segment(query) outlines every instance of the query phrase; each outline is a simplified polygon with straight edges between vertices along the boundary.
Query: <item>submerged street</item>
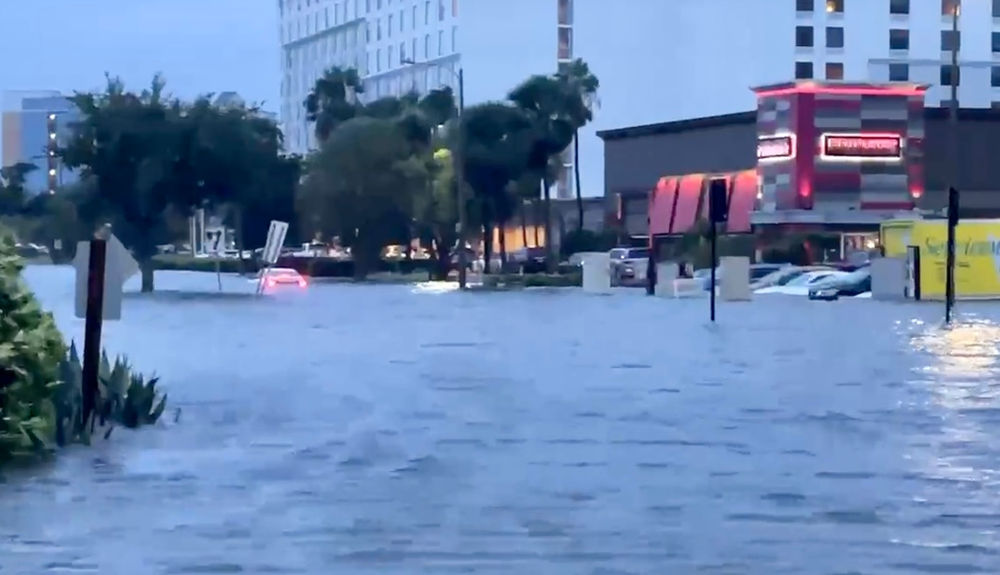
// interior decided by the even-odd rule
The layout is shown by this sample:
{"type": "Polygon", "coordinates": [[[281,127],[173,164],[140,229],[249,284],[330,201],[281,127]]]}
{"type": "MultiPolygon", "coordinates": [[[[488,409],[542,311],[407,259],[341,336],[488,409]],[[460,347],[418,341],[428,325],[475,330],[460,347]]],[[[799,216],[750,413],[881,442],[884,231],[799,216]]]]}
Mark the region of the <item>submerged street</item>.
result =
{"type": "MultiPolygon", "coordinates": [[[[749,304],[720,304],[718,325],[708,326],[705,300],[662,300],[631,293],[602,298],[573,290],[461,293],[410,286],[317,285],[264,298],[183,295],[171,290],[216,289],[214,275],[159,272],[157,295],[126,297],[122,322],[105,324],[106,347],[160,377],[169,395],[169,415],[159,427],[132,433],[119,429],[106,444],[72,450],[43,466],[7,474],[0,488],[0,573],[200,574],[205,573],[431,573],[646,574],[995,573],[1000,567],[1000,377],[1000,307],[988,304],[961,304],[956,328],[941,329],[942,307],[856,300],[822,303],[791,297],[759,297],[749,304]]],[[[30,267],[24,275],[68,337],[82,337],[82,320],[73,319],[71,268],[30,267]]],[[[247,291],[245,279],[226,277],[226,292],[247,291]]]]}

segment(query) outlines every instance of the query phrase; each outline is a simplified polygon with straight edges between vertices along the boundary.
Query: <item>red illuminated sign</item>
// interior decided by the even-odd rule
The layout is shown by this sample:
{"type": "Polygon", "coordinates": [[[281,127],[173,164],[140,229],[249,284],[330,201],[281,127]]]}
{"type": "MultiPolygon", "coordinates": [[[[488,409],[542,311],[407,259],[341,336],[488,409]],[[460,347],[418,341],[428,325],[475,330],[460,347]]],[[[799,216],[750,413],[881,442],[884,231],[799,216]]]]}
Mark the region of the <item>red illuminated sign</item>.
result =
{"type": "Polygon", "coordinates": [[[758,160],[767,160],[789,158],[793,156],[793,140],[791,136],[775,136],[771,137],[758,138],[757,155],[758,160]]]}
{"type": "Polygon", "coordinates": [[[823,136],[823,154],[830,157],[843,158],[877,158],[888,159],[901,157],[902,151],[902,141],[899,135],[848,135],[828,134],[823,136]]]}

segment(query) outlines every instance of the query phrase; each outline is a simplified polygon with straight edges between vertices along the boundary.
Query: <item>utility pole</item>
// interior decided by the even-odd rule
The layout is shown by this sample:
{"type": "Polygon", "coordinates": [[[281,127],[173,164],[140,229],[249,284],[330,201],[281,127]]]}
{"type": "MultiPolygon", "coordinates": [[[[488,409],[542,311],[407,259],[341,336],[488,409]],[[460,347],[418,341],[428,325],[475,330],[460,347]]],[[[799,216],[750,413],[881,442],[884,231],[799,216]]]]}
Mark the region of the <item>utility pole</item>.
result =
{"type": "Polygon", "coordinates": [[[950,178],[951,182],[948,192],[948,227],[946,265],[946,319],[946,323],[950,322],[955,298],[955,231],[959,218],[959,189],[958,185],[959,169],[958,100],[958,87],[960,79],[959,55],[960,43],[959,30],[960,0],[953,0],[952,9],[952,34],[950,80],[949,122],[950,138],[950,178]]]}
{"type": "Polygon", "coordinates": [[[460,290],[465,290],[467,286],[467,254],[465,246],[466,222],[466,205],[464,169],[464,151],[465,145],[462,121],[464,110],[464,69],[460,67],[457,74],[458,86],[458,118],[456,150],[453,155],[455,179],[456,179],[458,211],[457,233],[459,245],[458,262],[459,267],[458,274],[460,290]]]}

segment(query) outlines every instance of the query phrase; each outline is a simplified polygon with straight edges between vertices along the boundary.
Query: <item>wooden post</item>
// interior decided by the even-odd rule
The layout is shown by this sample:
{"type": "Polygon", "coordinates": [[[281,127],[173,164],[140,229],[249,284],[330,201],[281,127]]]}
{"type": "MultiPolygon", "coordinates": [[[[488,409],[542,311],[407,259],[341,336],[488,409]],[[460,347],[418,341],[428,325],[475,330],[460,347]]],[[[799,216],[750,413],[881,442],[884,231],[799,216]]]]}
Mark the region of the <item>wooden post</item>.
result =
{"type": "Polygon", "coordinates": [[[106,264],[107,240],[102,237],[96,237],[90,241],[88,266],[82,378],[82,392],[83,422],[87,423],[96,407],[96,400],[99,396],[99,377],[101,354],[101,341],[103,314],[104,284],[106,264]]]}

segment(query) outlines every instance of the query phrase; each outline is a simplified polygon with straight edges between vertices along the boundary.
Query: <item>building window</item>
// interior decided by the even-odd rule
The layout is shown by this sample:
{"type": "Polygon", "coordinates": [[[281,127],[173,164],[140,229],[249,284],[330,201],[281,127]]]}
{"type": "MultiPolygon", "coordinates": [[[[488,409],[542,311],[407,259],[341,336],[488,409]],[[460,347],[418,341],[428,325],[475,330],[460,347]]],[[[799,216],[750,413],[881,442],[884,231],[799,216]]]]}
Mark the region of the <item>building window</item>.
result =
{"type": "Polygon", "coordinates": [[[429,46],[430,38],[429,34],[425,34],[424,39],[424,44],[423,49],[424,57],[426,60],[429,56],[430,52],[429,46]]]}
{"type": "Polygon", "coordinates": [[[941,50],[947,52],[960,50],[961,46],[961,32],[952,30],[941,30],[941,50]]]}
{"type": "Polygon", "coordinates": [[[995,87],[1000,87],[1000,66],[994,65],[991,69],[991,86],[997,88],[995,87]]]}
{"type": "Polygon", "coordinates": [[[391,13],[388,17],[387,33],[387,37],[391,37],[392,35],[394,21],[394,17],[391,13]]]}
{"type": "Polygon", "coordinates": [[[994,18],[1000,18],[1000,0],[993,0],[992,7],[992,14],[994,18]]]}
{"type": "Polygon", "coordinates": [[[558,59],[565,60],[572,57],[572,47],[571,28],[561,27],[558,30],[558,59]]]}
{"type": "Polygon", "coordinates": [[[795,67],[795,79],[813,79],[813,62],[796,62],[795,67]]]}
{"type": "Polygon", "coordinates": [[[572,16],[572,0],[558,0],[558,18],[557,25],[572,25],[573,21],[572,16]]]}
{"type": "Polygon", "coordinates": [[[1000,101],[995,101],[991,103],[991,108],[995,110],[1000,110],[1000,101]]]}
{"type": "Polygon", "coordinates": [[[417,13],[418,8],[415,4],[412,8],[411,17],[411,29],[415,29],[416,28],[418,17],[417,19],[418,11],[417,13]]]}
{"type": "Polygon", "coordinates": [[[810,26],[796,26],[796,47],[814,47],[814,29],[810,26]]]}
{"type": "Polygon", "coordinates": [[[382,68],[382,66],[381,49],[377,49],[376,54],[376,72],[380,72],[382,68]]]}
{"type": "Polygon", "coordinates": [[[844,48],[844,29],[841,27],[826,27],[826,48],[844,48]]]}
{"type": "Polygon", "coordinates": [[[443,31],[438,31],[437,44],[438,42],[438,56],[443,55],[444,51],[444,40],[443,31]]]}
{"type": "Polygon", "coordinates": [[[424,9],[424,17],[425,25],[429,24],[430,8],[431,5],[430,0],[425,1],[424,9]]]}
{"type": "Polygon", "coordinates": [[[955,70],[956,72],[954,79],[952,76],[952,66],[949,64],[940,66],[940,85],[945,86],[960,85],[961,81],[961,74],[960,69],[955,70]]]}
{"type": "Polygon", "coordinates": [[[452,53],[458,53],[457,40],[457,26],[452,26],[451,31],[451,47],[452,53]]]}
{"type": "Polygon", "coordinates": [[[399,31],[402,32],[405,30],[405,10],[400,10],[399,13],[399,31]]]}
{"type": "Polygon", "coordinates": [[[844,11],[845,0],[826,0],[826,13],[838,13],[842,14],[844,11]]]}
{"type": "Polygon", "coordinates": [[[889,82],[905,82],[909,81],[909,65],[904,63],[891,63],[888,70],[889,74],[889,82]]]}
{"type": "Polygon", "coordinates": [[[444,0],[438,0],[438,7],[439,21],[443,21],[445,19],[446,13],[445,5],[444,0]]]}
{"type": "Polygon", "coordinates": [[[814,12],[814,4],[815,0],[796,0],[796,10],[799,12],[814,12]]]}
{"type": "Polygon", "coordinates": [[[394,65],[394,46],[389,46],[387,50],[387,68],[392,68],[394,65]]]}
{"type": "Polygon", "coordinates": [[[828,62],[825,66],[825,74],[827,80],[843,80],[844,76],[844,68],[843,63],[828,62]]]}
{"type": "Polygon", "coordinates": [[[890,50],[909,50],[909,30],[905,29],[891,29],[889,32],[889,46],[890,50]]]}
{"type": "Polygon", "coordinates": [[[959,12],[959,9],[961,4],[961,0],[941,0],[941,11],[942,15],[950,16],[959,12]]]}
{"type": "Polygon", "coordinates": [[[910,0],[890,0],[890,14],[899,15],[908,15],[910,12],[910,0]]]}
{"type": "Polygon", "coordinates": [[[993,32],[991,38],[992,42],[992,52],[996,54],[996,53],[1000,53],[1000,32],[993,32]]]}

